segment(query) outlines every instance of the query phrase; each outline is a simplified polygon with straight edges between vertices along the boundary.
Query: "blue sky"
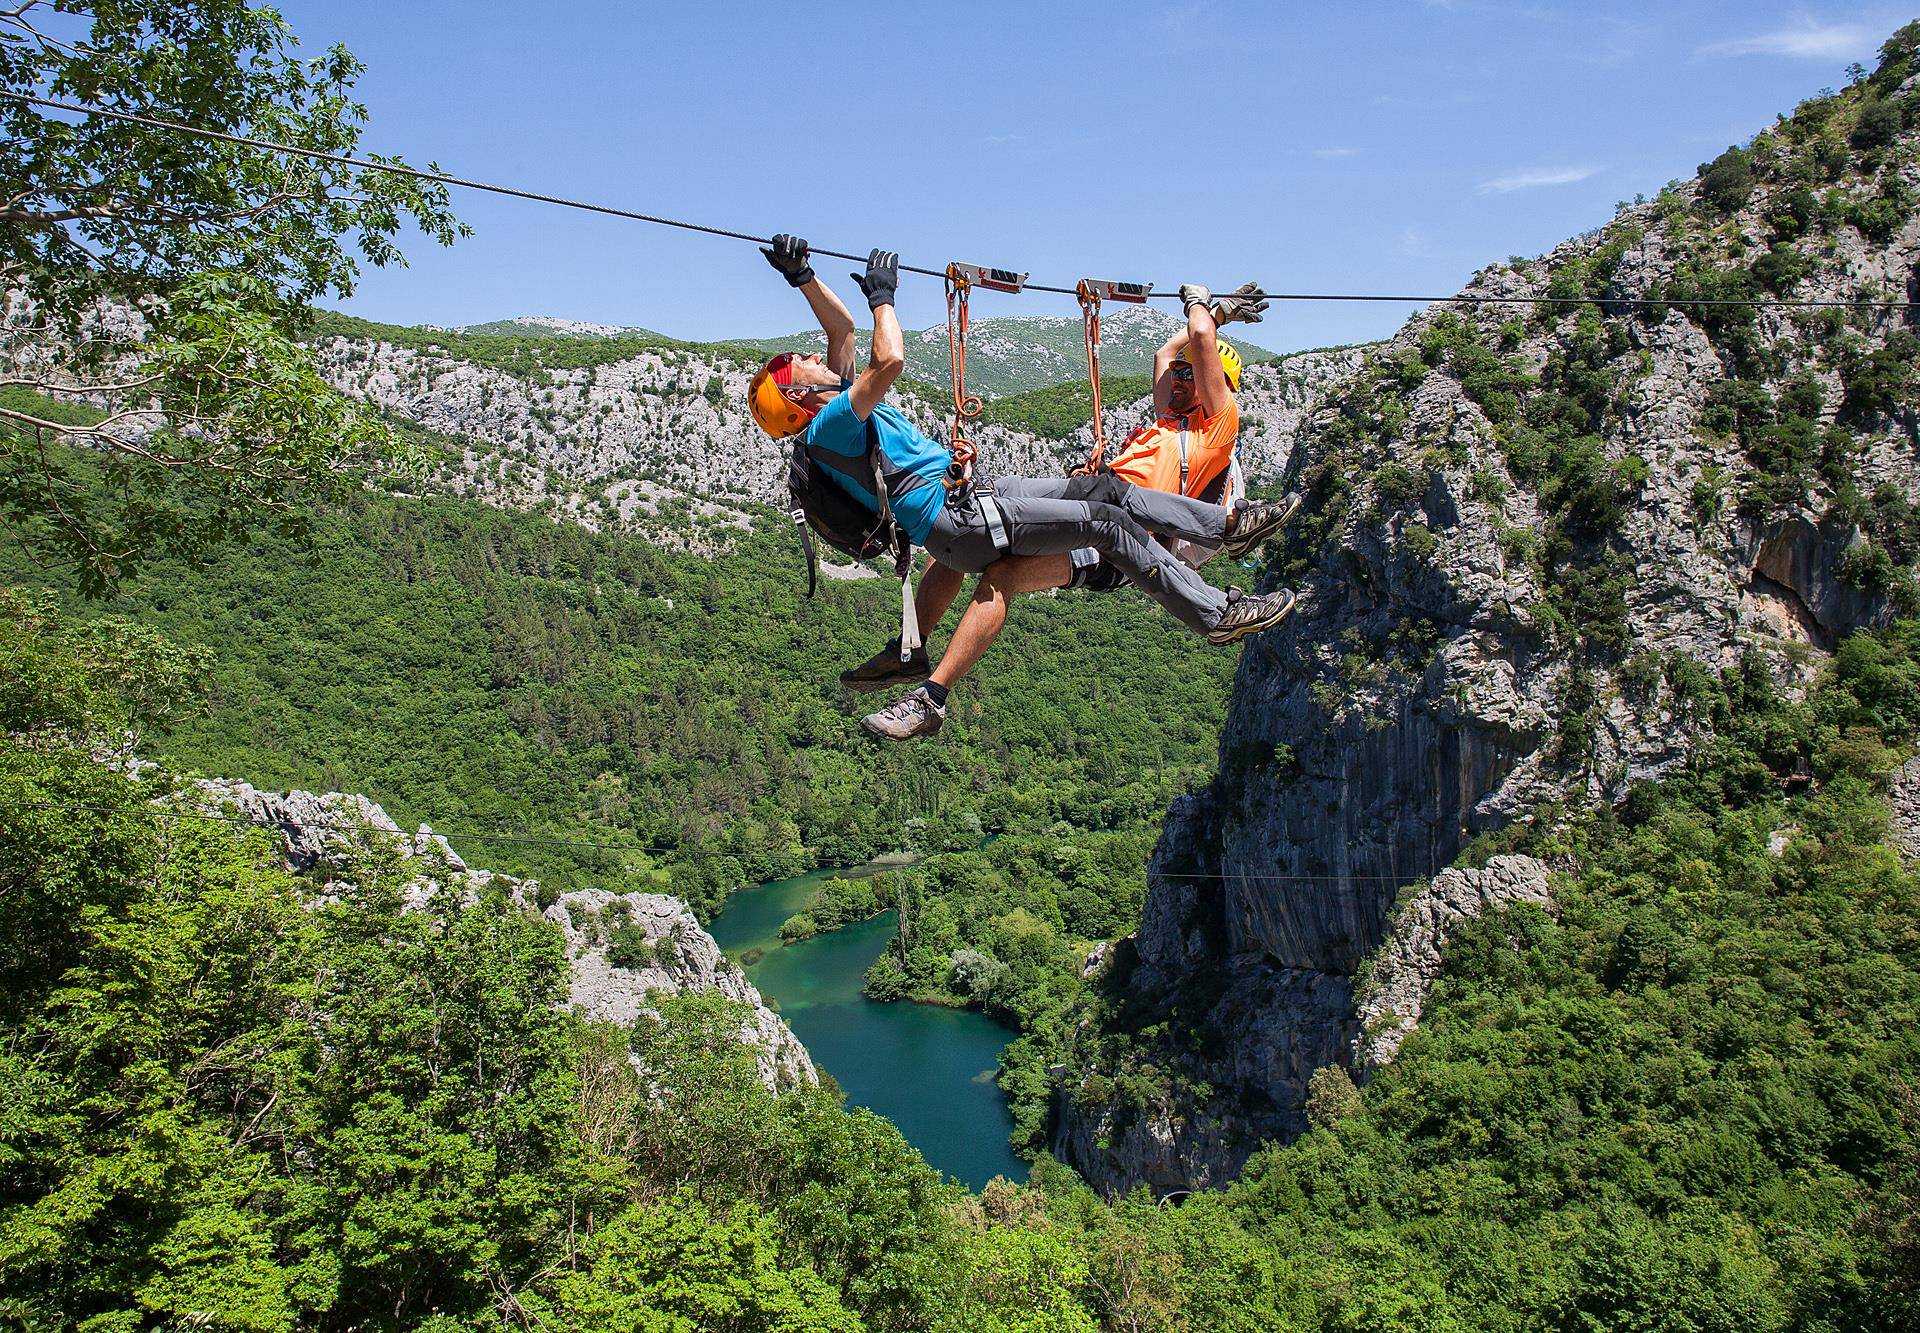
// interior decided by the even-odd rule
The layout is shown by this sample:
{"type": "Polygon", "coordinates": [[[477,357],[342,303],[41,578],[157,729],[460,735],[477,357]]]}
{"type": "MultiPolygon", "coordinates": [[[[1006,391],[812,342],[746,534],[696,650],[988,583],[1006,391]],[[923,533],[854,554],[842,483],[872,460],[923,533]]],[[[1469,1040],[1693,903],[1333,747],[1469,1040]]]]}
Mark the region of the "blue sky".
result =
{"type": "MultiPolygon", "coordinates": [[[[1354,0],[1350,3],[1163,2],[783,5],[555,0],[541,7],[479,0],[283,0],[281,7],[308,49],[343,41],[369,65],[359,89],[372,114],[365,146],[466,175],[764,234],[787,229],[851,253],[884,244],[929,267],[954,259],[1025,268],[1040,282],[1093,277],[1232,285],[1253,276],[1274,289],[1451,292],[1484,263],[1540,251],[1609,217],[1615,200],[1652,192],[1863,63],[1911,11],[1895,7],[1758,0],[1604,4],[1565,0],[1354,0]]],[[[371,272],[346,309],[372,319],[451,324],[533,313],[635,325],[696,339],[779,333],[806,323],[805,309],[748,245],[459,191],[456,208],[477,233],[446,252],[414,239],[409,268],[371,272]]],[[[1406,316],[1405,307],[1315,306],[1276,308],[1256,336],[1280,350],[1386,335],[1406,316]]],[[[923,278],[904,285],[899,308],[910,328],[944,318],[939,283],[923,278]]],[[[975,313],[1073,313],[1071,299],[981,294],[975,313]]]]}

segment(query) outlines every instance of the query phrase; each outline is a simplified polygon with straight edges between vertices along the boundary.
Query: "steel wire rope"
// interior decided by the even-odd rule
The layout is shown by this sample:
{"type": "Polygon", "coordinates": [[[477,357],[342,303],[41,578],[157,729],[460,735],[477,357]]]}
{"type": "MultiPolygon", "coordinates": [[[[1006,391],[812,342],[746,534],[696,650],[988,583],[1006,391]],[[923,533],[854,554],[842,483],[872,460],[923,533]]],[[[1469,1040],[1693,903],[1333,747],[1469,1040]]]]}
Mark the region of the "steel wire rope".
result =
{"type": "MultiPolygon", "coordinates": [[[[579,839],[551,838],[476,830],[444,831],[426,823],[427,834],[364,821],[309,822],[294,820],[265,820],[208,811],[170,809],[158,805],[114,806],[79,803],[0,799],[0,807],[206,821],[273,830],[295,829],[318,832],[367,832],[412,841],[425,837],[556,847],[574,847],[606,852],[640,852],[693,860],[739,857],[741,853],[719,849],[688,849],[641,844],[603,843],[579,839]]],[[[1406,882],[1405,877],[1386,875],[1284,874],[1228,874],[1221,872],[1166,872],[1168,878],[1275,881],[1327,881],[1406,882]]],[[[801,874],[868,868],[876,863],[869,861],[817,865],[801,874]]]]}
{"type": "MultiPolygon", "coordinates": [[[[204,128],[136,113],[82,105],[10,91],[0,91],[0,96],[20,103],[87,116],[95,116],[220,142],[375,171],[761,245],[771,245],[771,238],[716,226],[451,175],[204,128]]],[[[1266,300],[1284,302],[1566,306],[1593,304],[1612,307],[1740,307],[1782,309],[1859,309],[1901,311],[1916,309],[1917,302],[1772,298],[1686,298],[1429,295],[1371,293],[1262,292],[1266,300]]],[[[1022,290],[1076,296],[1077,287],[1027,282],[1022,290]]],[[[809,246],[812,254],[864,264],[868,256],[809,246]]],[[[945,280],[948,270],[900,263],[900,270],[945,280]]],[[[1178,300],[1177,291],[1159,291],[1148,295],[1147,300],[1178,300]]]]}

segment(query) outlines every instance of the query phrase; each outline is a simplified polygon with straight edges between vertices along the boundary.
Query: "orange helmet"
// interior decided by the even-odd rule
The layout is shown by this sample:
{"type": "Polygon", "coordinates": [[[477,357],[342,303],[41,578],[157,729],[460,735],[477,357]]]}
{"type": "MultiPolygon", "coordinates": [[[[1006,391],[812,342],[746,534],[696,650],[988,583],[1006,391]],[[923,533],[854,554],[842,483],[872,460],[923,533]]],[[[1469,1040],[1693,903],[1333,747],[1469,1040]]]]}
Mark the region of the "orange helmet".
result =
{"type": "Polygon", "coordinates": [[[748,406],[756,423],[774,439],[784,439],[803,431],[811,422],[814,411],[793,401],[783,390],[791,383],[793,353],[780,353],[770,359],[753,377],[747,391],[748,406]]]}

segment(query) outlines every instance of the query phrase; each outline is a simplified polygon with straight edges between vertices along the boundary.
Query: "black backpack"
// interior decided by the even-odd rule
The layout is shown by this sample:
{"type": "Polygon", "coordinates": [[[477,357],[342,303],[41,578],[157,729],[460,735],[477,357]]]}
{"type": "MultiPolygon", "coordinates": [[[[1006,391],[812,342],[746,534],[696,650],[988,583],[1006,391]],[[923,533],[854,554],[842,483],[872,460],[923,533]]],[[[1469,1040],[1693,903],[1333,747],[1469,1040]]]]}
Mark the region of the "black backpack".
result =
{"type": "Polygon", "coordinates": [[[897,566],[910,558],[910,542],[889,511],[888,493],[880,465],[878,436],[875,424],[869,419],[866,430],[866,453],[855,459],[808,444],[803,434],[792,449],[788,478],[789,511],[800,532],[807,559],[810,598],[817,588],[817,557],[812,538],[814,533],[834,549],[861,561],[892,551],[897,566]],[[835,471],[871,488],[879,503],[878,514],[862,505],[830,477],[835,471]]]}

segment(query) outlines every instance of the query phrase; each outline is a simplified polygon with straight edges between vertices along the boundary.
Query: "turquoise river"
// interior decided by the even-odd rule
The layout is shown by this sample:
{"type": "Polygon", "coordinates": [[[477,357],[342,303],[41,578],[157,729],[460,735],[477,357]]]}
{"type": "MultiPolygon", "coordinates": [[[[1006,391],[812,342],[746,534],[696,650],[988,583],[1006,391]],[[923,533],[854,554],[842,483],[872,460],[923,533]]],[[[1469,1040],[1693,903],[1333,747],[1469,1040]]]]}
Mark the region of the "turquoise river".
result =
{"type": "Polygon", "coordinates": [[[1025,1180],[1026,1168],[1007,1145],[1012,1119],[993,1077],[1000,1052],[1013,1034],[978,1013],[912,1003],[875,1003],[861,993],[864,972],[886,947],[894,928],[894,913],[782,948],[777,932],[787,918],[802,909],[816,886],[837,872],[818,872],[741,890],[730,897],[710,929],[719,946],[736,957],[758,948],[766,952],[746,968],[750,980],[772,1001],[819,1066],[836,1079],[851,1102],[888,1117],[933,1166],[978,1190],[997,1174],[1025,1180]]]}

